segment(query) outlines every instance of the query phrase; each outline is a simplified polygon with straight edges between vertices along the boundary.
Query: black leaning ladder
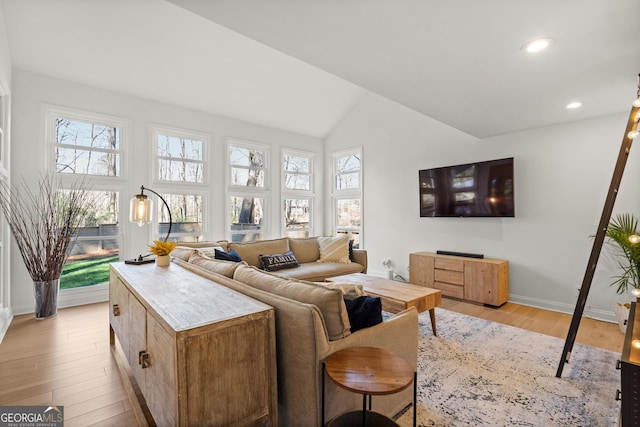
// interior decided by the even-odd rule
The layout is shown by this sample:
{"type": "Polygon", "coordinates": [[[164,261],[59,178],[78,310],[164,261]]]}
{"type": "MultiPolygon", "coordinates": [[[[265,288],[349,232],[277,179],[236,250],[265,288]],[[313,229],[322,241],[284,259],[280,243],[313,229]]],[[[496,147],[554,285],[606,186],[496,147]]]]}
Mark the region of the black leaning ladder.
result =
{"type": "Polygon", "coordinates": [[[588,295],[602,247],[607,229],[611,216],[622,177],[628,159],[633,139],[629,137],[629,133],[637,130],[638,122],[637,116],[640,110],[640,74],[638,77],[638,89],[637,98],[632,107],[612,178],[601,217],[595,237],[592,249],[583,280],[570,326],[565,343],[562,356],[557,370],[556,377],[561,377],[564,365],[569,362],[571,353],[576,337],[581,319],[582,318],[588,295]]]}

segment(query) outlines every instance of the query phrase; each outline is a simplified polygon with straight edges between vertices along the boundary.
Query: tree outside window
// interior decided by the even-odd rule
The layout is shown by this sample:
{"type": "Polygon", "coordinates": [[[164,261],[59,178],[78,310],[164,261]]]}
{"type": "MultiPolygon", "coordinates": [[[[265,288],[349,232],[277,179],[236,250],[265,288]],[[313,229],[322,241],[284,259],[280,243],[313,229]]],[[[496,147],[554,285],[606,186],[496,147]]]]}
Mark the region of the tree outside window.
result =
{"type": "MultiPolygon", "coordinates": [[[[109,263],[119,259],[121,233],[119,221],[120,209],[120,200],[124,184],[122,180],[123,140],[129,125],[127,120],[115,117],[60,107],[46,106],[46,136],[49,159],[48,168],[54,170],[67,183],[88,178],[95,196],[96,205],[88,215],[78,232],[78,239],[71,249],[70,255],[61,275],[60,285],[62,289],[80,288],[95,285],[107,285],[109,278],[109,263]]],[[[65,190],[61,190],[63,198],[65,190]]]]}
{"type": "Polygon", "coordinates": [[[311,234],[312,225],[311,220],[312,216],[313,196],[313,153],[297,152],[285,150],[282,155],[282,179],[283,185],[282,189],[283,207],[282,215],[283,223],[283,234],[288,237],[300,238],[307,237],[311,234]]]}
{"type": "Polygon", "coordinates": [[[231,237],[231,241],[249,241],[265,239],[265,206],[266,190],[265,186],[266,176],[266,147],[243,143],[238,141],[230,141],[228,148],[229,187],[230,194],[228,199],[229,207],[228,218],[231,237]]]}
{"type": "Polygon", "coordinates": [[[355,149],[333,154],[333,187],[332,191],[334,222],[334,230],[337,235],[348,234],[354,242],[352,247],[359,248],[362,240],[362,158],[360,149],[355,149]]]}

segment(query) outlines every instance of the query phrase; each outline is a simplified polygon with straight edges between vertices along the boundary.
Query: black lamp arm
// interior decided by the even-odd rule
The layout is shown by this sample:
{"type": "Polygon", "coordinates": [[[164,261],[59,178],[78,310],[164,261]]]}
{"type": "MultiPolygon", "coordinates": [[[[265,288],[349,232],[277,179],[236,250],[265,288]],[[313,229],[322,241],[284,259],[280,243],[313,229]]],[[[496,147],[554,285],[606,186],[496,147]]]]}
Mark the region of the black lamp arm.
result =
{"type": "Polygon", "coordinates": [[[169,228],[166,236],[164,240],[164,241],[168,241],[169,236],[171,232],[172,226],[172,217],[170,209],[168,204],[164,198],[158,193],[152,189],[141,186],[141,194],[143,194],[144,190],[147,190],[152,193],[156,195],[162,201],[168,212],[169,218],[169,228]]]}

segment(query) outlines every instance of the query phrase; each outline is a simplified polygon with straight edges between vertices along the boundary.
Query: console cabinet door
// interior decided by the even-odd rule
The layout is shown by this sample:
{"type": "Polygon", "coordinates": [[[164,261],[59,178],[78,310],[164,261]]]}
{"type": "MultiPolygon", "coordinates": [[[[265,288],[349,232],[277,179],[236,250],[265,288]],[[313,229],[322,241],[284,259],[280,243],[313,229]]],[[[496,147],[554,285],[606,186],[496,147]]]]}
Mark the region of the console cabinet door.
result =
{"type": "MultiPolygon", "coordinates": [[[[176,342],[173,334],[168,333],[154,317],[147,313],[147,351],[149,355],[149,366],[144,369],[146,378],[146,388],[144,392],[147,404],[158,426],[172,426],[177,425],[178,416],[177,412],[178,402],[178,396],[189,398],[183,390],[179,390],[176,378],[176,342]]],[[[190,420],[186,417],[181,417],[181,426],[188,422],[195,423],[195,420],[190,420]]],[[[209,398],[216,398],[214,395],[209,398]]]]}
{"type": "Polygon", "coordinates": [[[146,390],[146,383],[145,370],[142,364],[142,353],[147,352],[147,339],[146,310],[144,306],[138,301],[134,295],[129,293],[129,325],[127,331],[128,338],[130,343],[130,351],[126,353],[131,371],[142,391],[146,390]]]}
{"type": "Polygon", "coordinates": [[[464,299],[494,306],[499,306],[507,301],[508,297],[508,263],[504,262],[492,262],[485,260],[484,262],[470,261],[465,261],[464,277],[464,299]]]}
{"type": "Polygon", "coordinates": [[[116,275],[111,274],[109,281],[109,298],[110,302],[109,309],[109,314],[110,324],[126,356],[129,351],[129,337],[128,333],[129,327],[129,291],[116,275]]]}
{"type": "Polygon", "coordinates": [[[410,255],[409,283],[432,288],[434,287],[434,264],[435,258],[431,255],[425,255],[418,253],[414,253],[410,255]]]}

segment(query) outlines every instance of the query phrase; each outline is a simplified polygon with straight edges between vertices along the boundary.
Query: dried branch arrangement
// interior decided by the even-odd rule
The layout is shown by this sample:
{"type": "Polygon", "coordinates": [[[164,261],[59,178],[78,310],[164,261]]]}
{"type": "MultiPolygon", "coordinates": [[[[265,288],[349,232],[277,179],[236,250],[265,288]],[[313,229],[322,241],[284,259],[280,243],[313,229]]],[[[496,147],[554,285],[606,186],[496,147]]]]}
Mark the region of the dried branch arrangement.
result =
{"type": "Polygon", "coordinates": [[[88,213],[95,207],[96,201],[85,179],[63,188],[59,180],[47,175],[40,179],[37,192],[32,191],[24,180],[18,188],[9,189],[5,183],[0,182],[0,209],[4,215],[17,244],[27,270],[33,281],[47,281],[59,279],[73,242],[88,213]]]}

